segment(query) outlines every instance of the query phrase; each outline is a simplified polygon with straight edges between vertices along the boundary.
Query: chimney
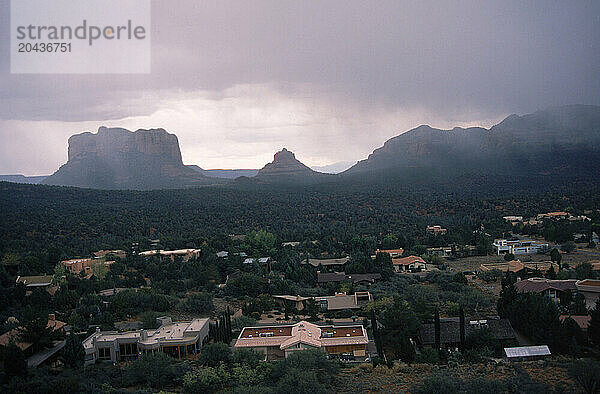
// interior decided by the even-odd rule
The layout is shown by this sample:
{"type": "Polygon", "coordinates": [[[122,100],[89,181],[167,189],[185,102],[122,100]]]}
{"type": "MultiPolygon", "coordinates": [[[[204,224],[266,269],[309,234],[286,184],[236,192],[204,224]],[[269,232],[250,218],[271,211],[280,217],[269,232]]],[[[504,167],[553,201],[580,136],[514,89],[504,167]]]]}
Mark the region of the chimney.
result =
{"type": "Polygon", "coordinates": [[[55,318],[55,314],[51,313],[53,314],[49,314],[48,316],[48,320],[50,321],[54,321],[56,320],[55,318]]]}

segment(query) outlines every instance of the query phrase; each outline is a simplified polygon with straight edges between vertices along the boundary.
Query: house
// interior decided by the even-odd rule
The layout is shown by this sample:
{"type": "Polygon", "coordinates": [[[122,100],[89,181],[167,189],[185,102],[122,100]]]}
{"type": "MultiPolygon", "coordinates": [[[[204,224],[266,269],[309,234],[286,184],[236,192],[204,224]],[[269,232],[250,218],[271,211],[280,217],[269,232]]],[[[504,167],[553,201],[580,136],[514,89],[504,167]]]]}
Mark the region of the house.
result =
{"type": "Polygon", "coordinates": [[[523,254],[534,254],[544,252],[549,249],[549,244],[543,242],[531,240],[517,240],[495,239],[493,243],[493,247],[495,252],[499,255],[503,254],[510,253],[514,255],[523,254]]]}
{"type": "Polygon", "coordinates": [[[287,295],[274,295],[273,298],[278,304],[283,305],[286,301],[289,305],[293,305],[296,310],[301,311],[306,308],[306,302],[311,299],[315,300],[316,304],[320,307],[321,311],[335,311],[347,309],[358,309],[370,302],[373,298],[369,292],[356,292],[352,295],[348,295],[345,293],[337,293],[333,296],[327,296],[307,297],[287,295]]]}
{"type": "Polygon", "coordinates": [[[584,296],[585,298],[587,308],[590,309],[595,308],[596,302],[600,294],[600,280],[587,279],[577,281],[575,285],[578,292],[584,296]]]}
{"type": "Polygon", "coordinates": [[[551,355],[551,353],[547,345],[543,345],[539,346],[532,346],[512,347],[504,348],[504,352],[503,359],[507,361],[530,361],[545,358],[551,355]]]}
{"type": "Polygon", "coordinates": [[[258,264],[262,267],[263,267],[269,272],[271,271],[271,267],[272,261],[271,257],[262,257],[258,258],[247,258],[241,263],[246,264],[258,264]]]}
{"type": "Polygon", "coordinates": [[[188,261],[191,259],[195,259],[199,257],[202,249],[180,249],[178,250],[173,250],[169,251],[163,250],[151,250],[140,252],[139,255],[145,257],[157,256],[161,257],[169,257],[173,261],[177,257],[181,257],[184,261],[188,261]]]}
{"type": "Polygon", "coordinates": [[[427,226],[426,231],[427,233],[435,235],[442,235],[446,234],[447,230],[448,229],[442,228],[442,227],[438,225],[433,225],[435,226],[427,226]]]}
{"type": "Polygon", "coordinates": [[[59,289],[59,285],[54,283],[54,277],[51,275],[37,275],[35,276],[17,276],[16,283],[22,283],[26,288],[26,294],[28,295],[37,288],[41,288],[45,289],[48,293],[52,295],[59,289]]]}
{"type": "Polygon", "coordinates": [[[547,219],[558,220],[565,219],[569,217],[569,213],[560,211],[558,212],[552,212],[540,214],[537,215],[537,219],[540,220],[547,219]]]}
{"type": "Polygon", "coordinates": [[[198,353],[208,338],[209,330],[209,318],[197,319],[186,322],[174,322],[168,317],[161,317],[156,320],[161,324],[158,329],[127,331],[123,332],[111,331],[101,331],[98,327],[95,332],[83,341],[85,353],[85,365],[94,364],[97,360],[116,362],[136,359],[144,354],[162,352],[177,358],[181,358],[198,353]]]}
{"type": "Polygon", "coordinates": [[[480,270],[484,272],[487,271],[491,271],[495,269],[505,272],[509,271],[512,272],[519,272],[524,269],[531,272],[538,271],[544,273],[548,271],[552,267],[556,273],[559,271],[559,265],[550,261],[540,262],[528,262],[524,263],[517,259],[506,262],[489,263],[485,263],[480,265],[480,270]]]}
{"type": "Polygon", "coordinates": [[[367,333],[362,325],[339,326],[333,325],[321,326],[304,321],[291,325],[280,325],[253,327],[245,327],[239,335],[234,345],[234,349],[247,348],[263,353],[265,362],[284,359],[294,352],[309,349],[320,349],[328,355],[342,359],[348,359],[364,361],[367,357],[367,345],[369,341],[367,333]]]}
{"type": "Polygon", "coordinates": [[[16,283],[21,283],[25,285],[27,289],[32,289],[38,287],[42,287],[44,288],[50,286],[53,282],[53,275],[39,275],[37,276],[17,276],[16,283]]]}
{"type": "Polygon", "coordinates": [[[514,226],[518,224],[523,221],[523,216],[504,216],[503,218],[506,222],[511,224],[514,226]]]}
{"type": "Polygon", "coordinates": [[[574,320],[580,328],[582,331],[586,332],[588,328],[591,321],[591,316],[587,315],[560,315],[559,318],[560,322],[562,323],[565,319],[570,318],[574,320]]]}
{"type": "Polygon", "coordinates": [[[545,295],[558,302],[563,293],[572,293],[577,291],[577,285],[576,287],[577,280],[573,279],[565,280],[554,280],[543,278],[531,278],[519,281],[515,283],[515,287],[519,293],[536,293],[545,295]]]}
{"type": "Polygon", "coordinates": [[[94,252],[93,255],[97,258],[102,258],[107,256],[108,255],[112,255],[122,259],[126,258],[126,252],[123,250],[99,250],[101,251],[94,252]]]}
{"type": "Polygon", "coordinates": [[[359,284],[368,285],[372,284],[376,281],[381,279],[381,274],[377,273],[363,274],[345,274],[344,272],[324,273],[317,271],[317,283],[318,285],[332,282],[337,283],[345,281],[349,281],[355,284],[359,284]]]}
{"type": "Polygon", "coordinates": [[[283,306],[287,301],[290,306],[291,304],[295,310],[301,311],[305,309],[305,301],[311,299],[311,297],[303,297],[299,295],[295,296],[289,295],[273,295],[273,299],[274,299],[276,303],[283,306]]]}
{"type": "Polygon", "coordinates": [[[65,270],[71,273],[71,274],[78,275],[82,273],[88,278],[92,276],[94,268],[97,266],[103,266],[108,269],[110,269],[110,265],[116,261],[100,261],[89,258],[84,258],[82,259],[73,259],[61,261],[61,265],[65,268],[65,270]]]}
{"type": "MultiPolygon", "coordinates": [[[[489,317],[486,319],[465,319],[465,338],[477,330],[484,329],[488,329],[494,338],[496,340],[508,343],[516,339],[516,335],[508,319],[501,319],[497,317],[489,317]]],[[[460,346],[460,318],[440,318],[440,345],[444,348],[456,348],[460,346]]],[[[435,323],[427,323],[421,325],[419,332],[419,338],[421,346],[435,346],[435,323]]]]}
{"type": "Polygon", "coordinates": [[[395,272],[418,272],[426,270],[426,263],[421,257],[412,255],[407,257],[401,258],[392,259],[393,264],[395,272]]]}
{"type": "Polygon", "coordinates": [[[445,247],[430,247],[426,248],[426,253],[429,257],[430,256],[449,257],[453,255],[453,249],[450,245],[445,247]]]}
{"type": "Polygon", "coordinates": [[[322,311],[334,311],[348,309],[358,309],[367,304],[373,299],[369,292],[356,292],[352,295],[348,295],[345,293],[337,293],[333,296],[327,296],[313,297],[316,302],[322,311]]]}
{"type": "MultiPolygon", "coordinates": [[[[20,327],[11,330],[7,332],[0,336],[0,347],[5,347],[12,343],[13,343],[29,357],[34,355],[32,345],[34,344],[27,342],[25,342],[20,339],[22,330],[24,328],[20,327]]],[[[51,328],[53,332],[64,334],[66,325],[65,323],[56,319],[54,314],[49,314],[48,319],[47,328],[51,328]]]]}
{"type": "Polygon", "coordinates": [[[378,249],[376,250],[376,254],[379,253],[387,253],[389,254],[391,258],[397,258],[402,256],[404,252],[404,249],[400,248],[398,249],[381,249],[383,250],[378,249]]]}
{"type": "Polygon", "coordinates": [[[307,260],[303,260],[300,264],[309,264],[315,267],[323,266],[324,267],[337,266],[342,267],[351,260],[347,255],[346,257],[340,258],[319,259],[313,258],[308,258],[307,260]]]}

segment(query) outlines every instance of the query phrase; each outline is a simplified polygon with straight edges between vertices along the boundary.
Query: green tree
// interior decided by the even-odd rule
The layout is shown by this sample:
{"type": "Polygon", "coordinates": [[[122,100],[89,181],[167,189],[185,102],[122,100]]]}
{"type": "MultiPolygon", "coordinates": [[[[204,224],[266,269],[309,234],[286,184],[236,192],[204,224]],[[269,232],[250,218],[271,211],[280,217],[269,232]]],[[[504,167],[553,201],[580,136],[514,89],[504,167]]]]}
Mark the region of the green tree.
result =
{"type": "Polygon", "coordinates": [[[507,261],[511,261],[515,259],[515,258],[514,254],[510,253],[505,253],[504,256],[504,260],[507,261]]]}
{"type": "Polygon", "coordinates": [[[187,312],[201,314],[206,314],[213,310],[214,308],[212,295],[206,292],[192,293],[183,303],[183,307],[187,312]]]}
{"type": "Polygon", "coordinates": [[[140,316],[140,319],[142,323],[142,327],[145,329],[155,329],[159,327],[159,323],[156,319],[162,315],[162,314],[157,312],[151,311],[145,311],[147,312],[143,312],[140,316]]]}
{"type": "Polygon", "coordinates": [[[561,250],[562,250],[566,253],[570,253],[574,251],[575,249],[575,244],[573,241],[569,241],[561,245],[561,250]]]}
{"type": "Polygon", "coordinates": [[[581,280],[586,279],[594,279],[595,277],[591,264],[587,262],[585,262],[576,266],[575,271],[576,277],[581,280]]]}
{"type": "Polygon", "coordinates": [[[250,327],[255,325],[256,324],[256,320],[249,316],[243,315],[235,317],[231,320],[232,331],[233,330],[240,330],[244,328],[245,327],[250,327]]]}
{"type": "Polygon", "coordinates": [[[245,365],[254,368],[264,359],[264,353],[256,351],[252,349],[238,348],[233,353],[233,359],[232,359],[235,364],[245,365]]]}
{"type": "Polygon", "coordinates": [[[224,387],[228,382],[230,378],[230,375],[223,365],[216,367],[206,367],[186,372],[182,379],[185,392],[202,394],[215,392],[224,387]]]}
{"type": "Polygon", "coordinates": [[[174,359],[163,353],[159,352],[152,354],[146,354],[126,367],[124,376],[127,383],[131,385],[140,384],[145,384],[153,388],[162,388],[170,384],[177,375],[173,364],[174,359]]]}
{"type": "Polygon", "coordinates": [[[66,364],[72,368],[77,368],[83,365],[85,356],[85,351],[81,341],[77,335],[72,331],[67,337],[65,345],[62,350],[62,353],[66,364]]]}
{"type": "Polygon", "coordinates": [[[313,298],[309,298],[306,303],[306,313],[309,314],[311,320],[315,321],[319,319],[318,314],[319,310],[319,306],[313,298]]]}
{"type": "Polygon", "coordinates": [[[382,342],[385,354],[392,358],[401,359],[408,362],[413,361],[415,354],[409,339],[416,334],[420,326],[420,322],[408,302],[397,296],[395,296],[391,304],[388,304],[381,314],[379,320],[383,326],[381,332],[382,342]]]}
{"type": "Polygon", "coordinates": [[[23,376],[27,374],[27,364],[24,353],[13,342],[6,347],[4,355],[4,370],[5,374],[9,377],[16,376],[23,376]]]}
{"type": "Polygon", "coordinates": [[[32,343],[32,347],[36,352],[44,348],[52,346],[52,341],[58,337],[54,332],[52,328],[48,327],[48,319],[45,317],[38,317],[27,322],[24,327],[20,329],[20,338],[22,341],[32,343]]]}
{"type": "Polygon", "coordinates": [[[553,280],[557,278],[556,272],[555,271],[552,264],[550,266],[547,271],[545,275],[546,278],[549,279],[553,280]]]}
{"type": "Polygon", "coordinates": [[[213,367],[217,367],[221,362],[227,365],[232,362],[232,353],[230,348],[227,344],[220,342],[208,344],[203,347],[199,358],[203,365],[213,367]]]}
{"type": "Polygon", "coordinates": [[[391,233],[389,233],[383,238],[382,243],[382,247],[385,249],[392,249],[396,247],[397,247],[398,242],[398,238],[395,234],[391,233]]]}
{"type": "Polygon", "coordinates": [[[595,306],[590,312],[591,319],[588,328],[588,335],[593,344],[598,348],[600,348],[600,298],[598,298],[596,302],[595,306]]]}
{"type": "Polygon", "coordinates": [[[557,248],[553,248],[550,253],[550,255],[551,261],[560,265],[562,258],[562,256],[557,248]]]}

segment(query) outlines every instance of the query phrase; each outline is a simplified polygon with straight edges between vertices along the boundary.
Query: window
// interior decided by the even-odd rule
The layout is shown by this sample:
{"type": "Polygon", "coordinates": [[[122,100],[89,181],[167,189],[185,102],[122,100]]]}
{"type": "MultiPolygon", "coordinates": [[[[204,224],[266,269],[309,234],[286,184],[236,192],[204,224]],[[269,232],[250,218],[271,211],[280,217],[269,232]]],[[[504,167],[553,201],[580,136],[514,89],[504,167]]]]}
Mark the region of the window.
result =
{"type": "Polygon", "coordinates": [[[274,333],[272,332],[263,332],[265,333],[261,333],[260,332],[259,337],[273,337],[274,335],[274,333]]]}
{"type": "Polygon", "coordinates": [[[138,353],[137,347],[137,343],[122,343],[120,344],[119,345],[119,350],[120,356],[121,358],[131,356],[137,356],[137,351],[138,353]]]}
{"type": "Polygon", "coordinates": [[[111,360],[111,355],[110,348],[108,347],[102,347],[98,349],[99,357],[97,357],[101,360],[111,360]]]}

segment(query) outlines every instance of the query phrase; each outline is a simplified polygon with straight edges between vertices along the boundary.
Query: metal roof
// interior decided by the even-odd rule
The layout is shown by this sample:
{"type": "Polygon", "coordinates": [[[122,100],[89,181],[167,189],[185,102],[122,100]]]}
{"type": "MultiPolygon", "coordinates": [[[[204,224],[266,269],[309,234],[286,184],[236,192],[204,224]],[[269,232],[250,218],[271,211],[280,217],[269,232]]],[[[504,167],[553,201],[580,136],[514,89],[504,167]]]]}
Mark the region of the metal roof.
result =
{"type": "Polygon", "coordinates": [[[544,356],[552,355],[547,345],[542,345],[540,346],[532,346],[516,347],[504,348],[504,352],[506,357],[510,358],[521,357],[544,356]]]}

